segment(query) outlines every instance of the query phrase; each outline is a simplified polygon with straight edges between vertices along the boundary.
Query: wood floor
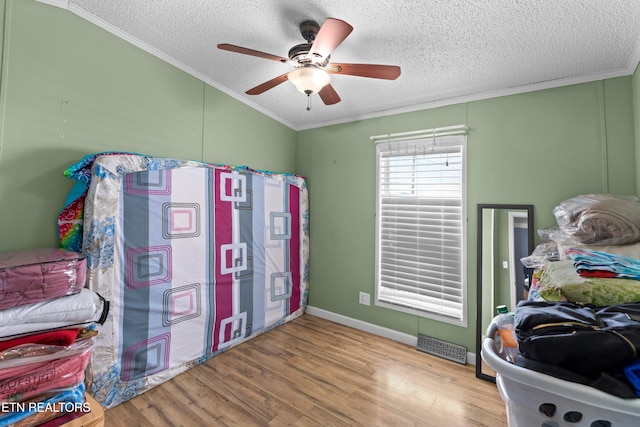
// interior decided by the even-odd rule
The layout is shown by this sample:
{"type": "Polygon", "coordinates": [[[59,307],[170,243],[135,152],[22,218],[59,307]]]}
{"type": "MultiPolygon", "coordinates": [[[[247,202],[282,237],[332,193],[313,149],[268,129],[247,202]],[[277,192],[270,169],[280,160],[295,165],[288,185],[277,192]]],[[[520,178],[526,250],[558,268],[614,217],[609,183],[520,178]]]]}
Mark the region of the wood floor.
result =
{"type": "Polygon", "coordinates": [[[472,365],[465,366],[420,352],[412,347],[306,314],[297,319],[240,345],[127,402],[106,411],[105,427],[164,426],[373,426],[506,426],[505,407],[494,384],[476,379],[472,365]]]}

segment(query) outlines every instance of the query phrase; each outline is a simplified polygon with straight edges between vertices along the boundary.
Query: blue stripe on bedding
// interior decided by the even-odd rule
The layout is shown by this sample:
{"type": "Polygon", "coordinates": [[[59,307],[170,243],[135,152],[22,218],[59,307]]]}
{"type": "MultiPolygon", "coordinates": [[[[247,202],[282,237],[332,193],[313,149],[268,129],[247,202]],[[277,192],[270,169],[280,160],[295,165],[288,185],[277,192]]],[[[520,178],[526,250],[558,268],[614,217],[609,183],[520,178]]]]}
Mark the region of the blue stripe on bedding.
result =
{"type": "MultiPolygon", "coordinates": [[[[215,314],[214,309],[215,305],[214,301],[215,291],[214,287],[215,281],[215,257],[216,253],[213,245],[206,245],[205,251],[208,265],[210,266],[205,275],[207,281],[204,285],[203,290],[203,298],[205,301],[205,315],[207,319],[205,328],[203,348],[204,350],[204,357],[208,357],[212,353],[214,328],[215,327],[214,320],[215,314]]],[[[203,213],[205,220],[204,230],[207,236],[209,241],[214,234],[214,226],[215,222],[213,205],[215,180],[215,169],[206,169],[206,196],[207,200],[206,207],[203,213]]]]}
{"type": "Polygon", "coordinates": [[[254,214],[252,219],[253,237],[254,247],[253,251],[254,259],[254,264],[253,306],[254,310],[253,317],[253,329],[257,331],[262,330],[265,325],[265,290],[264,286],[256,286],[256,284],[265,283],[265,253],[264,249],[265,235],[265,219],[263,214],[264,210],[264,176],[253,176],[253,180],[252,185],[254,189],[252,196],[254,214]]]}
{"type": "Polygon", "coordinates": [[[253,327],[253,292],[252,292],[254,256],[253,228],[252,223],[253,212],[252,197],[253,192],[252,181],[252,174],[245,175],[246,181],[246,202],[234,202],[235,209],[238,214],[238,224],[240,237],[240,241],[247,243],[247,260],[248,268],[246,271],[234,273],[239,289],[240,300],[239,301],[239,313],[246,312],[247,316],[246,320],[245,331],[246,336],[251,335],[253,327]]]}

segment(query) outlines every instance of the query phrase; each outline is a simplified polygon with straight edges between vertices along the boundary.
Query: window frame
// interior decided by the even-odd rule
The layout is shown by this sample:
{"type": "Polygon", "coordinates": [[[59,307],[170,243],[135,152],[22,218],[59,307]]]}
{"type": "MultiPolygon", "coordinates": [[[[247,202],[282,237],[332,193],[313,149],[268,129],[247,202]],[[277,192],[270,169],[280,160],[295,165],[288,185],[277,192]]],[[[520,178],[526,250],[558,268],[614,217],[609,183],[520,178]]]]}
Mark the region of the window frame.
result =
{"type": "Polygon", "coordinates": [[[456,126],[456,127],[433,129],[423,131],[400,134],[392,135],[384,135],[370,138],[376,142],[376,219],[375,242],[375,305],[381,307],[459,326],[466,327],[468,323],[467,306],[468,293],[467,278],[467,151],[466,126],[456,126]],[[460,136],[459,143],[453,144],[460,147],[461,166],[460,197],[460,231],[461,235],[460,252],[460,305],[460,318],[419,308],[413,308],[380,300],[381,244],[381,172],[380,168],[381,152],[377,143],[410,141],[414,143],[420,141],[440,147],[444,144],[450,145],[450,138],[444,138],[449,135],[460,136]],[[451,128],[458,128],[452,131],[446,131],[451,128]]]}

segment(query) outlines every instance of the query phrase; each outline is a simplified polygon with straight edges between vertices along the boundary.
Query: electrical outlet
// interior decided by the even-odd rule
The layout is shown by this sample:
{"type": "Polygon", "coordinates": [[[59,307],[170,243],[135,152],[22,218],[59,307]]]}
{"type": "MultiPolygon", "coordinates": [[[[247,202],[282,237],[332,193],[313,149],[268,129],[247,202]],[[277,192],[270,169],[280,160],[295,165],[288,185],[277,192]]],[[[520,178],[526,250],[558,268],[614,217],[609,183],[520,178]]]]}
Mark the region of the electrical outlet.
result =
{"type": "Polygon", "coordinates": [[[369,293],[361,292],[359,294],[359,303],[365,305],[369,306],[370,304],[370,295],[369,293]]]}
{"type": "Polygon", "coordinates": [[[508,269],[508,261],[503,261],[502,264],[503,269],[508,269]]]}

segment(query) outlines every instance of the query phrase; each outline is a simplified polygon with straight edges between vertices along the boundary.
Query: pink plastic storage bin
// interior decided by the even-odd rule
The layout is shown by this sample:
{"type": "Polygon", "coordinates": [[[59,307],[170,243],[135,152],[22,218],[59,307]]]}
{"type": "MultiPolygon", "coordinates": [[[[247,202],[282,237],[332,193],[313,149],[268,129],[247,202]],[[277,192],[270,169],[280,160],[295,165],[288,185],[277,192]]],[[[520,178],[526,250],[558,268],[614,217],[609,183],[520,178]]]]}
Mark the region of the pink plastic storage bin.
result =
{"type": "Polygon", "coordinates": [[[622,399],[591,387],[567,381],[514,365],[501,358],[496,352],[493,339],[485,337],[482,347],[482,358],[496,373],[496,383],[501,396],[506,405],[508,427],[640,427],[640,399],[622,399]]]}

